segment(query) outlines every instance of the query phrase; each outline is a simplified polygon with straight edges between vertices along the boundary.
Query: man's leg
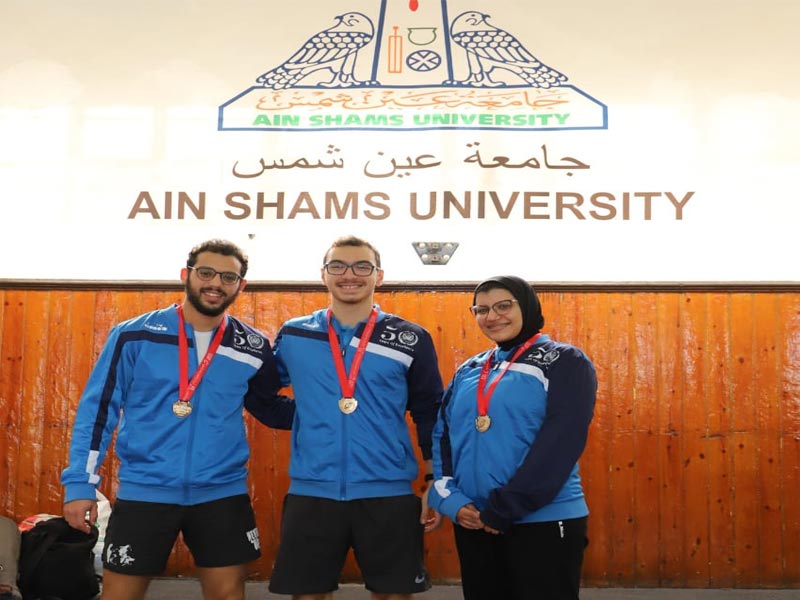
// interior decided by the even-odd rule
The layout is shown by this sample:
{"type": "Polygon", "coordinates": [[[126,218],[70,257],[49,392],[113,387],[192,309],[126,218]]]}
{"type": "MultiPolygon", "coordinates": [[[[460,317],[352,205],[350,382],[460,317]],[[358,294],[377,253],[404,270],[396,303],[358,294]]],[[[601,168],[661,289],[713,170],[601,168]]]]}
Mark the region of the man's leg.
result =
{"type": "Polygon", "coordinates": [[[334,590],[338,589],[338,580],[348,552],[348,536],[349,526],[345,516],[347,503],[328,499],[288,494],[284,500],[281,521],[280,542],[268,590],[274,594],[292,595],[295,600],[330,600],[334,590]]]}
{"type": "Polygon", "coordinates": [[[160,503],[152,503],[117,499],[111,513],[106,531],[103,555],[103,573],[102,600],[143,600],[151,579],[163,571],[176,538],[182,510],[179,506],[160,503]]]}
{"type": "Polygon", "coordinates": [[[247,575],[247,568],[245,564],[224,567],[202,568],[197,568],[197,574],[201,584],[204,600],[244,600],[245,594],[245,583],[247,575]]]}
{"type": "Polygon", "coordinates": [[[102,596],[101,600],[143,600],[152,577],[146,576],[125,575],[105,570],[103,574],[102,596]]]}
{"type": "Polygon", "coordinates": [[[431,587],[428,574],[424,564],[423,525],[418,522],[422,503],[419,497],[409,494],[400,496],[362,499],[348,502],[348,521],[352,528],[354,556],[360,568],[367,589],[371,592],[373,600],[408,600],[412,594],[423,592],[431,587]]]}
{"type": "Polygon", "coordinates": [[[183,539],[193,556],[205,600],[244,600],[246,579],[248,573],[247,564],[260,557],[258,532],[249,496],[244,494],[220,499],[186,507],[182,528],[183,539]]]}

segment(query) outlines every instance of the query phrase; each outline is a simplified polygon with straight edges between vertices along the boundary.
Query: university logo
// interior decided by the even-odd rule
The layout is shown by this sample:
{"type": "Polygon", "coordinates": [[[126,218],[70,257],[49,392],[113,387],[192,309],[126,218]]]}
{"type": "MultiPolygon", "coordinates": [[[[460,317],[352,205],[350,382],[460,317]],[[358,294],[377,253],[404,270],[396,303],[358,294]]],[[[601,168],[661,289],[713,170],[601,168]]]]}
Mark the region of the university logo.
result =
{"type": "MultiPolygon", "coordinates": [[[[529,18],[528,5],[517,3],[516,20],[510,2],[466,0],[386,0],[368,2],[354,0],[357,9],[331,15],[331,25],[317,32],[302,32],[298,26],[298,39],[285,49],[284,57],[254,76],[253,85],[219,107],[218,130],[288,131],[353,130],[440,130],[444,129],[521,130],[607,129],[607,107],[572,84],[569,75],[538,56],[536,29],[543,22],[529,18]]],[[[269,49],[277,54],[275,37],[265,34],[269,49]]]]}

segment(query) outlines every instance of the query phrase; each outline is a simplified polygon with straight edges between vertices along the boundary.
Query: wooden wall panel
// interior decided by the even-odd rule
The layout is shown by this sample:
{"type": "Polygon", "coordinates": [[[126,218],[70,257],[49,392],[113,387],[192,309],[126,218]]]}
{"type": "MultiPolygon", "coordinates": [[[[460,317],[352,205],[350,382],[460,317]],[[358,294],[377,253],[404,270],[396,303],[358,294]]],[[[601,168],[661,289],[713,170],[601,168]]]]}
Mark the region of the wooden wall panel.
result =
{"type": "Polygon", "coordinates": [[[782,324],[779,345],[780,350],[781,406],[783,411],[781,425],[782,471],[781,475],[783,483],[781,502],[783,513],[782,523],[784,568],[782,584],[788,586],[800,581],[800,535],[795,535],[800,529],[800,502],[797,495],[800,490],[800,295],[782,295],[779,299],[779,313],[778,322],[782,324]]]}
{"type": "MultiPolygon", "coordinates": [[[[556,321],[545,311],[545,329],[554,337],[583,347],[595,365],[599,382],[592,427],[584,454],[584,459],[580,465],[580,474],[587,487],[593,489],[592,494],[587,491],[588,501],[597,517],[592,519],[592,530],[589,535],[589,544],[585,556],[586,568],[597,573],[604,585],[611,584],[614,577],[613,568],[614,553],[612,536],[614,515],[612,509],[613,480],[611,456],[611,437],[613,433],[614,382],[612,378],[614,358],[610,352],[608,338],[603,332],[608,328],[607,299],[589,309],[586,321],[588,330],[584,336],[595,338],[591,352],[583,346],[582,331],[577,328],[566,328],[558,335],[552,330],[555,325],[562,326],[571,321],[567,317],[556,321]]],[[[565,302],[562,296],[559,300],[560,313],[576,312],[576,305],[571,302],[565,302]]]]}
{"type": "MultiPolygon", "coordinates": [[[[545,332],[583,348],[596,364],[599,380],[597,408],[581,468],[591,512],[584,576],[587,586],[800,587],[800,410],[800,292],[619,291],[546,291],[540,294],[546,318],[545,332]]],[[[0,513],[18,520],[39,512],[60,513],[62,497],[59,473],[67,461],[69,435],[81,390],[113,324],[181,299],[182,291],[54,290],[0,289],[0,513]]],[[[433,335],[445,384],[465,359],[488,346],[468,311],[473,294],[461,291],[379,291],[377,298],[382,307],[423,324],[433,335]]],[[[251,566],[251,577],[268,579],[277,546],[282,499],[288,487],[289,433],[267,429],[247,417],[247,428],[251,443],[250,486],[260,531],[263,557],[251,566]]],[[[244,291],[233,312],[258,326],[273,341],[283,320],[327,306],[327,294],[322,291],[253,290],[244,291]]],[[[427,564],[436,581],[455,581],[460,576],[449,523],[426,539],[427,564]]],[[[191,575],[193,567],[188,550],[179,543],[169,560],[167,575],[191,575]]],[[[103,465],[101,491],[113,498],[118,464],[112,454],[103,465]]],[[[358,580],[358,568],[350,558],[343,578],[358,580]]]]}
{"type": "Polygon", "coordinates": [[[11,512],[8,504],[12,490],[9,475],[8,448],[9,448],[8,433],[11,428],[11,419],[13,415],[11,409],[11,391],[13,384],[9,377],[11,370],[9,357],[4,343],[3,336],[6,314],[8,313],[7,294],[4,290],[0,290],[0,304],[3,308],[0,312],[0,451],[2,455],[0,459],[0,490],[4,490],[0,503],[0,514],[7,514],[11,512]]]}
{"type": "Polygon", "coordinates": [[[683,409],[681,417],[681,457],[683,469],[683,491],[681,502],[683,506],[685,583],[689,587],[702,587],[709,579],[708,508],[709,488],[708,484],[707,401],[705,394],[695,392],[703,389],[704,364],[706,357],[705,339],[706,323],[704,295],[694,293],[684,295],[681,304],[680,328],[681,336],[680,369],[683,375],[681,397],[694,396],[694,402],[682,402],[683,409]]]}
{"type": "Polygon", "coordinates": [[[658,414],[656,420],[659,439],[659,495],[657,499],[659,506],[659,520],[657,529],[649,534],[656,536],[660,554],[659,586],[669,586],[684,587],[686,577],[683,518],[684,512],[682,453],[682,405],[680,401],[682,386],[681,362],[680,355],[681,351],[679,306],[683,295],[661,294],[656,308],[657,328],[656,351],[658,358],[656,377],[658,387],[657,396],[658,414]]]}
{"type": "Polygon", "coordinates": [[[2,504],[4,516],[17,515],[20,508],[16,503],[19,485],[20,429],[24,425],[21,412],[22,392],[24,317],[27,291],[7,291],[3,306],[4,311],[2,342],[0,349],[2,361],[0,371],[0,397],[3,428],[2,449],[0,484],[4,485],[5,492],[2,504]]]}
{"type": "Polygon", "coordinates": [[[735,563],[734,548],[733,503],[732,456],[730,439],[731,427],[730,394],[724,385],[721,390],[720,382],[731,382],[731,370],[730,351],[731,339],[729,325],[730,306],[728,294],[714,293],[706,298],[707,311],[706,346],[702,394],[705,398],[708,413],[707,421],[709,489],[708,499],[709,507],[709,552],[713,560],[709,559],[709,584],[714,587],[732,587],[734,583],[732,568],[735,563]]]}
{"type": "Polygon", "coordinates": [[[43,456],[42,437],[46,403],[42,401],[45,397],[43,388],[46,380],[47,348],[47,326],[49,314],[49,291],[41,294],[27,293],[23,315],[21,396],[19,406],[19,450],[17,464],[17,492],[15,502],[16,513],[24,506],[36,505],[39,501],[39,487],[43,456]]]}
{"type": "Polygon", "coordinates": [[[783,540],[781,506],[781,491],[782,487],[780,435],[781,423],[781,407],[778,341],[775,335],[778,316],[777,298],[770,296],[756,296],[754,300],[754,347],[757,367],[754,376],[757,422],[758,451],[757,456],[759,499],[758,517],[760,522],[759,571],[761,575],[761,582],[779,580],[782,575],[782,552],[783,540]]]}
{"type": "Polygon", "coordinates": [[[630,350],[635,372],[632,388],[632,403],[634,430],[635,475],[634,480],[635,507],[634,518],[635,530],[633,542],[635,546],[635,562],[633,566],[633,579],[643,586],[657,586],[659,582],[659,545],[657,535],[660,510],[656,500],[659,496],[659,438],[657,426],[658,408],[656,400],[656,369],[657,359],[655,343],[656,337],[656,294],[639,294],[632,297],[633,315],[630,350]]]}
{"type": "MultiPolygon", "coordinates": [[[[64,448],[68,443],[71,424],[66,418],[69,413],[69,368],[70,354],[68,350],[72,333],[71,314],[72,295],[61,291],[51,291],[50,296],[49,320],[44,326],[47,333],[44,353],[47,358],[45,375],[42,384],[42,398],[47,399],[44,403],[44,417],[41,441],[43,448],[64,448]]],[[[62,466],[59,462],[44,460],[40,470],[38,499],[47,498],[59,498],[61,493],[60,479],[62,466]]],[[[46,450],[43,454],[47,456],[46,450]]]]}
{"type": "Polygon", "coordinates": [[[755,373],[757,366],[754,353],[753,322],[753,298],[746,294],[733,294],[731,300],[731,348],[732,374],[730,396],[732,419],[731,441],[733,449],[733,484],[734,558],[734,586],[739,587],[757,587],[759,580],[758,566],[759,538],[758,521],[759,491],[757,485],[757,446],[755,399],[755,373]]]}

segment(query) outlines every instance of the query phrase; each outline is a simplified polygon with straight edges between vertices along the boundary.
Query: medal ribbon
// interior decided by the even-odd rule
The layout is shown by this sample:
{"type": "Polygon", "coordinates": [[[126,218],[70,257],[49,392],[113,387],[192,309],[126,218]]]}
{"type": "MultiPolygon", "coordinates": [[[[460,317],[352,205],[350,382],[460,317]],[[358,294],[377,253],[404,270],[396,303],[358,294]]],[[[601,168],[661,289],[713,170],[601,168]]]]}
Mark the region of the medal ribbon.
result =
{"type": "Polygon", "coordinates": [[[378,314],[378,310],[373,307],[363,331],[358,345],[355,357],[351,366],[351,370],[349,375],[346,373],[343,354],[339,344],[338,338],[332,324],[332,310],[329,308],[327,312],[328,332],[328,336],[340,386],[344,398],[353,398],[359,370],[370,338],[376,323],[378,314]]]}
{"type": "Polygon", "coordinates": [[[221,342],[226,325],[227,319],[224,315],[217,331],[190,382],[188,376],[188,343],[185,328],[185,321],[182,306],[178,304],[177,308],[179,323],[179,401],[184,402],[189,402],[205,374],[221,342]]]}
{"type": "Polygon", "coordinates": [[[478,382],[477,395],[478,416],[484,416],[487,414],[491,397],[497,385],[510,367],[522,353],[529,349],[542,334],[537,333],[521,345],[513,355],[488,388],[486,386],[491,365],[496,350],[495,348],[482,367],[478,382]]]}

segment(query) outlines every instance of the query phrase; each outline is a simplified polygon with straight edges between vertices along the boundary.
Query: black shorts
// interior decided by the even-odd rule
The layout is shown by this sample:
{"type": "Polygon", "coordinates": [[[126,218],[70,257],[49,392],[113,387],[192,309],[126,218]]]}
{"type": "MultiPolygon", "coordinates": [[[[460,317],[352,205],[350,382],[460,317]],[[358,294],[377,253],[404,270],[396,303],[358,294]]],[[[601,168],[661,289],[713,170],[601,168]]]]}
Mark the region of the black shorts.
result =
{"type": "Polygon", "coordinates": [[[296,595],[329,593],[338,589],[338,580],[349,549],[352,548],[367,589],[373,593],[386,594],[410,594],[424,591],[430,588],[429,578],[423,562],[423,543],[424,527],[419,522],[422,501],[416,496],[411,495],[343,501],[289,494],[285,497],[283,508],[280,544],[268,590],[274,593],[296,595]]]}
{"type": "Polygon", "coordinates": [[[249,495],[238,495],[192,506],[123,500],[118,499],[114,504],[108,523],[103,553],[103,566],[110,571],[127,575],[156,576],[163,572],[176,538],[180,532],[198,567],[223,567],[247,563],[260,557],[260,542],[249,495]]]}

